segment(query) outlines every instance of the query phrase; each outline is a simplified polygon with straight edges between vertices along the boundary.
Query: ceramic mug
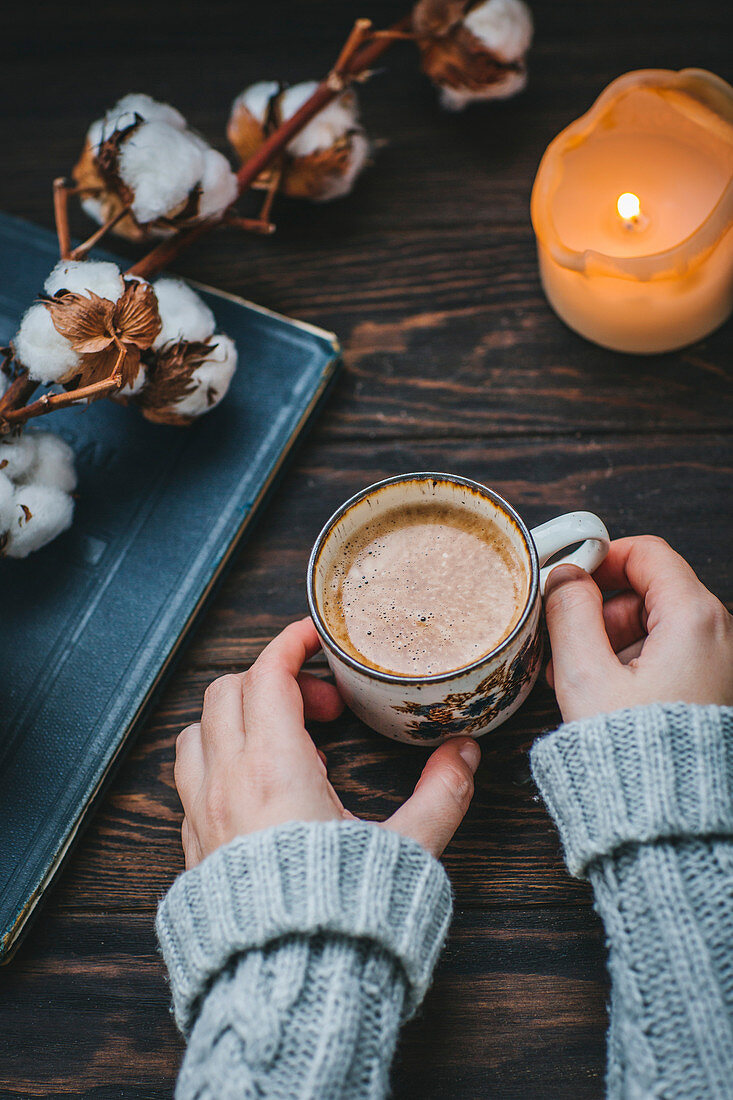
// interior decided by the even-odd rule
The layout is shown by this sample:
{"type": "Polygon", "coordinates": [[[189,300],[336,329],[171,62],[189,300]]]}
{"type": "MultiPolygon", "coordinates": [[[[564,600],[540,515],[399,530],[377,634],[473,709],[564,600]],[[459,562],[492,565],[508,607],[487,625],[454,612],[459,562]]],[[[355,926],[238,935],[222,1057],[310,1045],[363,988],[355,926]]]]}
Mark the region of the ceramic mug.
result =
{"type": "Polygon", "coordinates": [[[316,541],[309,561],[307,587],[310,611],[340,693],[353,712],[371,728],[391,738],[411,744],[434,746],[454,735],[481,736],[507,720],[527,697],[537,678],[542,660],[542,636],[540,628],[541,597],[548,570],[561,562],[575,564],[592,573],[608,554],[609,536],[603,521],[590,512],[574,512],[554,518],[530,531],[515,510],[495,492],[472,480],[447,474],[425,472],[391,477],[368,487],[347,501],[327,522],[316,541]],[[426,501],[459,505],[496,524],[525,564],[525,599],[517,625],[501,643],[471,664],[440,674],[410,676],[376,670],[346,653],[332,636],[321,611],[325,579],[330,564],[356,528],[385,511],[426,501]],[[576,549],[559,558],[562,551],[572,546],[576,549]]]}

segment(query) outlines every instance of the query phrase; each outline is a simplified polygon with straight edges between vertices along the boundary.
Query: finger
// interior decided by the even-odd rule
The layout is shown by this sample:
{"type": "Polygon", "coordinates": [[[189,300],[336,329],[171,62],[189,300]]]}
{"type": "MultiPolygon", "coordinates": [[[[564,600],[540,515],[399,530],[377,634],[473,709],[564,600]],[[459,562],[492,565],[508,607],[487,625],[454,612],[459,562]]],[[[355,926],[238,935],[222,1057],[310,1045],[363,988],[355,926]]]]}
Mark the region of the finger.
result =
{"type": "Polygon", "coordinates": [[[205,768],[201,736],[201,728],[199,722],[186,727],[176,738],[176,751],[174,767],[174,779],[185,814],[189,813],[192,801],[202,786],[205,776],[205,768]]]}
{"type": "Polygon", "coordinates": [[[181,838],[185,864],[185,869],[189,870],[201,862],[202,854],[198,839],[189,824],[188,819],[184,817],[181,828],[181,838]]]}
{"type": "Polygon", "coordinates": [[[643,598],[651,590],[657,594],[703,587],[690,565],[662,539],[650,534],[619,539],[612,542],[607,557],[594,574],[594,579],[602,590],[632,589],[643,598]]]}
{"type": "Polygon", "coordinates": [[[636,593],[630,590],[614,595],[603,602],[603,615],[606,632],[613,650],[617,653],[644,638],[646,634],[646,615],[643,599],[636,593]]]}
{"type": "Polygon", "coordinates": [[[549,573],[545,588],[545,613],[551,643],[554,685],[574,682],[579,678],[603,675],[604,667],[608,673],[618,668],[618,664],[605,629],[601,592],[589,574],[576,566],[559,565],[549,573]]]}
{"type": "Polygon", "coordinates": [[[547,664],[545,670],[545,676],[546,682],[550,689],[554,690],[555,681],[554,680],[554,675],[553,662],[551,658],[547,664]]]}
{"type": "Polygon", "coordinates": [[[313,745],[304,728],[304,701],[297,678],[304,663],[319,650],[320,642],[311,618],[290,624],[267,646],[246,675],[244,682],[244,710],[248,744],[267,746],[269,752],[275,748],[293,750],[299,743],[313,745]]]}
{"type": "Polygon", "coordinates": [[[473,777],[480,760],[480,750],[476,741],[469,738],[454,738],[441,745],[429,758],[413,794],[383,825],[414,839],[435,856],[440,856],[464,817],[473,795],[474,783],[473,777]]]}
{"type": "Polygon", "coordinates": [[[641,639],[616,654],[620,662],[624,665],[628,665],[635,660],[641,655],[646,639],[641,639]]]}
{"type": "Polygon", "coordinates": [[[218,678],[210,684],[205,693],[201,722],[201,738],[205,762],[209,766],[226,762],[244,746],[245,730],[243,708],[243,697],[242,676],[238,674],[229,674],[218,678]]]}
{"type": "Polygon", "coordinates": [[[303,699],[305,718],[321,722],[329,722],[335,720],[344,710],[344,703],[335,685],[308,672],[302,672],[296,677],[303,699]]]}

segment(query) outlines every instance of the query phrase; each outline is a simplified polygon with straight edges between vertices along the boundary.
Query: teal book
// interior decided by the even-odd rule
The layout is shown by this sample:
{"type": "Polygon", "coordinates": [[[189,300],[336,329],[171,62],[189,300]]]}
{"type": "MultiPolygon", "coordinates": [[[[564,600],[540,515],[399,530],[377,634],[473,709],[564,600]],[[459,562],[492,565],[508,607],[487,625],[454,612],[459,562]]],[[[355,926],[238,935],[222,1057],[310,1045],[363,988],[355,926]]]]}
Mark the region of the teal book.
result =
{"type": "MultiPolygon", "coordinates": [[[[86,408],[56,411],[41,425],[60,434],[76,451],[79,483],[73,528],[42,550],[22,561],[0,560],[0,961],[6,961],[60,866],[208,595],[257,516],[288,456],[316,412],[338,367],[338,347],[332,334],[272,313],[234,296],[196,286],[216,316],[217,328],[235,339],[240,362],[229,392],[221,405],[187,429],[148,424],[135,410],[102,400],[86,408]]],[[[53,233],[0,214],[0,345],[11,341],[23,312],[34,299],[59,255],[53,233]]]]}

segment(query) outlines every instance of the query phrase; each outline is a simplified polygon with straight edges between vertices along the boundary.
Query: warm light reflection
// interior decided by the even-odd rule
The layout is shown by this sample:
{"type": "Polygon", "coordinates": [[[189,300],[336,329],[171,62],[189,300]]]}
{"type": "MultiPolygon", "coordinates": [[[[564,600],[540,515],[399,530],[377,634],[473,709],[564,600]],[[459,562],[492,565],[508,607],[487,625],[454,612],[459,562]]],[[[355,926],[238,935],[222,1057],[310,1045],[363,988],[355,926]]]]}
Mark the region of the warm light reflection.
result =
{"type": "Polygon", "coordinates": [[[625,222],[632,222],[639,218],[640,212],[640,200],[635,194],[627,192],[620,195],[617,201],[617,209],[620,216],[625,222]]]}

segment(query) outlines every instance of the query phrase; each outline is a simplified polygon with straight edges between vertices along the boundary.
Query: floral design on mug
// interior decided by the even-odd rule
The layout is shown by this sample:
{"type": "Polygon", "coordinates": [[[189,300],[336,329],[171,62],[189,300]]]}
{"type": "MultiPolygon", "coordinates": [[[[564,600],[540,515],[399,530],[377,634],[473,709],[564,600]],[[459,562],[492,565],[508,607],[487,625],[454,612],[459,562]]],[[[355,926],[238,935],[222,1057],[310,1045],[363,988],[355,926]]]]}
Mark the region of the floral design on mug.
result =
{"type": "Polygon", "coordinates": [[[394,711],[412,716],[414,720],[405,726],[405,732],[414,742],[433,742],[437,738],[459,735],[468,735],[484,729],[504,710],[513,704],[521,694],[532,686],[539,670],[543,648],[542,633],[538,629],[530,636],[512,661],[495,669],[473,690],[449,693],[442,702],[423,704],[415,701],[393,706],[394,711]]]}

